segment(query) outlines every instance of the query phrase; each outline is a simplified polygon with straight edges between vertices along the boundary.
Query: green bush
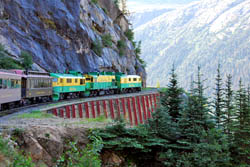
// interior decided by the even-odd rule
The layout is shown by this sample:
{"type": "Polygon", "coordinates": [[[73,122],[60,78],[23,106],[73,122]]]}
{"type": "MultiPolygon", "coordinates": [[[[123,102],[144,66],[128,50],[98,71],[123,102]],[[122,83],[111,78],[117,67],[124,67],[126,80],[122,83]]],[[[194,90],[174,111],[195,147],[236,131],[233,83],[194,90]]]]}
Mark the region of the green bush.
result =
{"type": "Polygon", "coordinates": [[[127,30],[124,34],[125,34],[125,36],[129,39],[127,40],[133,41],[134,39],[134,33],[132,29],[127,30]]]}
{"type": "Polygon", "coordinates": [[[0,53],[0,68],[3,69],[23,69],[22,65],[17,61],[9,57],[5,56],[5,55],[0,53]]]}
{"type": "Polygon", "coordinates": [[[91,0],[92,3],[97,4],[98,2],[98,0],[91,0]]]}
{"type": "Polygon", "coordinates": [[[87,145],[84,149],[79,149],[77,146],[77,142],[69,142],[68,146],[69,148],[61,157],[57,162],[57,167],[101,167],[101,161],[99,157],[100,155],[100,151],[101,151],[103,147],[103,143],[101,138],[94,135],[93,136],[92,131],[89,136],[89,138],[92,142],[92,143],[87,145]]]}
{"type": "Polygon", "coordinates": [[[5,52],[5,49],[3,45],[1,43],[0,45],[0,52],[5,52]]]}
{"type": "Polygon", "coordinates": [[[123,40],[119,40],[117,46],[119,50],[119,55],[122,56],[125,54],[125,49],[126,45],[124,41],[123,40]]]}
{"type": "Polygon", "coordinates": [[[108,15],[108,12],[106,8],[102,8],[105,14],[108,15]]]}
{"type": "Polygon", "coordinates": [[[102,51],[103,47],[100,41],[100,40],[97,39],[95,42],[93,42],[91,49],[99,56],[103,55],[102,54],[102,51]]]}
{"type": "Polygon", "coordinates": [[[14,149],[12,148],[8,145],[8,141],[3,139],[1,135],[0,138],[0,154],[5,157],[5,160],[1,160],[1,163],[7,163],[4,165],[11,167],[35,167],[35,164],[33,163],[31,158],[23,155],[19,153],[14,149]],[[11,162],[10,163],[9,165],[7,161],[11,162]],[[5,161],[7,162],[2,162],[5,161]]]}
{"type": "Polygon", "coordinates": [[[107,47],[112,47],[112,38],[110,34],[104,34],[102,37],[102,41],[104,46],[107,47]]]}
{"type": "Polygon", "coordinates": [[[22,61],[22,66],[26,69],[30,69],[33,63],[32,56],[27,52],[22,51],[21,54],[21,56],[20,56],[22,59],[21,63],[22,61]]]}

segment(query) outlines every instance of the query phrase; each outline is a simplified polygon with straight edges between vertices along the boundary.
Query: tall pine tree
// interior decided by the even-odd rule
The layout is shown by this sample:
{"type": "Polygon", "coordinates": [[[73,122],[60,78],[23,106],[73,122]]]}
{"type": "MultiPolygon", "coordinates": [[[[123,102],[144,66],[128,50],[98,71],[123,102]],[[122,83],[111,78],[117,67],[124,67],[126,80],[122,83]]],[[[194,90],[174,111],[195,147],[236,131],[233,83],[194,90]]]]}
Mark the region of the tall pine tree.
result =
{"type": "Polygon", "coordinates": [[[224,111],[224,99],[223,88],[221,75],[220,68],[221,68],[219,63],[217,69],[217,75],[215,81],[216,79],[216,85],[214,89],[216,91],[214,92],[215,98],[213,104],[215,110],[214,112],[216,124],[218,128],[222,128],[223,126],[223,122],[225,119],[225,115],[223,109],[224,111]]]}
{"type": "Polygon", "coordinates": [[[171,75],[170,82],[165,93],[164,98],[162,98],[162,101],[161,101],[164,107],[165,106],[167,110],[167,111],[174,121],[177,121],[177,119],[180,115],[180,112],[182,108],[181,105],[182,101],[182,97],[183,92],[181,88],[179,88],[177,78],[177,74],[176,76],[174,65],[171,71],[171,75]]]}
{"type": "Polygon", "coordinates": [[[236,149],[233,156],[236,162],[236,164],[242,167],[246,167],[250,165],[250,138],[250,113],[248,101],[247,92],[243,85],[241,79],[239,83],[239,88],[236,94],[236,123],[234,127],[234,139],[235,149],[236,149]]]}
{"type": "Polygon", "coordinates": [[[232,131],[233,125],[234,111],[233,98],[232,81],[232,76],[229,74],[227,77],[225,92],[225,105],[224,103],[226,117],[225,121],[224,126],[225,131],[229,138],[230,141],[232,138],[232,131]]]}

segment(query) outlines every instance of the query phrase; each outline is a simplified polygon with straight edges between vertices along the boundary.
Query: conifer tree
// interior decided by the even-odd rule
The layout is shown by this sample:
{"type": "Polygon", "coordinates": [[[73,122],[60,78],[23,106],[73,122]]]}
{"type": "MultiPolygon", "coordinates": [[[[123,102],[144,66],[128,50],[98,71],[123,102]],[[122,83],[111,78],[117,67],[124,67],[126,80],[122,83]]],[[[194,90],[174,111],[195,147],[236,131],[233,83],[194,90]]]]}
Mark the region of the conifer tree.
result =
{"type": "Polygon", "coordinates": [[[215,98],[213,104],[215,111],[214,113],[215,117],[216,124],[218,128],[222,128],[222,125],[225,119],[225,115],[223,109],[224,111],[224,99],[223,88],[221,74],[220,69],[220,65],[219,63],[217,70],[217,75],[215,81],[216,79],[216,85],[214,89],[215,91],[214,96],[215,94],[215,98]]]}
{"type": "Polygon", "coordinates": [[[223,167],[228,165],[229,161],[229,153],[228,148],[227,141],[224,135],[219,130],[215,129],[215,126],[209,114],[209,110],[207,98],[203,96],[204,92],[204,86],[201,73],[200,72],[200,67],[198,67],[197,81],[195,81],[189,97],[185,107],[179,118],[178,125],[178,129],[181,135],[176,142],[178,146],[179,150],[179,154],[177,154],[178,158],[179,166],[195,166],[199,167],[206,166],[210,167],[219,166],[223,167]]]}
{"type": "Polygon", "coordinates": [[[225,111],[226,117],[224,126],[226,134],[228,135],[230,140],[231,140],[232,136],[231,137],[232,132],[233,122],[233,117],[234,111],[233,98],[232,81],[232,76],[229,74],[227,77],[225,92],[225,103],[224,108],[225,106],[225,111]]]}
{"type": "Polygon", "coordinates": [[[164,106],[165,106],[167,111],[174,121],[177,121],[177,119],[180,115],[180,112],[182,108],[181,105],[182,101],[181,96],[183,92],[181,88],[179,88],[177,78],[177,74],[176,76],[174,65],[171,71],[171,75],[170,82],[167,88],[168,88],[166,92],[165,91],[165,96],[162,100],[163,107],[164,106]]]}
{"type": "Polygon", "coordinates": [[[249,166],[250,162],[250,135],[250,113],[247,94],[246,90],[243,85],[241,79],[239,82],[239,88],[236,94],[236,121],[234,135],[235,133],[234,142],[236,150],[236,153],[234,152],[237,155],[233,155],[234,158],[240,166],[245,167],[249,166]]]}

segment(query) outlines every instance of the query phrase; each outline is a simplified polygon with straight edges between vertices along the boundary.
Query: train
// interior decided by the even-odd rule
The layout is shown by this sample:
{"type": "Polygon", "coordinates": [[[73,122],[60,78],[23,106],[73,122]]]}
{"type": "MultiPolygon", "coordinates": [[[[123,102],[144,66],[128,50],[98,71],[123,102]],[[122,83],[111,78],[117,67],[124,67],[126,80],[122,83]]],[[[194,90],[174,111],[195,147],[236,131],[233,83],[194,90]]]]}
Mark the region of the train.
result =
{"type": "Polygon", "coordinates": [[[137,92],[141,91],[142,85],[142,80],[140,76],[136,75],[127,75],[123,73],[117,72],[95,72],[83,73],[76,71],[70,71],[63,73],[50,73],[33,71],[19,70],[4,70],[0,69],[0,111],[18,107],[20,106],[38,103],[53,101],[58,101],[73,98],[79,98],[96,96],[116,94],[137,92]]]}

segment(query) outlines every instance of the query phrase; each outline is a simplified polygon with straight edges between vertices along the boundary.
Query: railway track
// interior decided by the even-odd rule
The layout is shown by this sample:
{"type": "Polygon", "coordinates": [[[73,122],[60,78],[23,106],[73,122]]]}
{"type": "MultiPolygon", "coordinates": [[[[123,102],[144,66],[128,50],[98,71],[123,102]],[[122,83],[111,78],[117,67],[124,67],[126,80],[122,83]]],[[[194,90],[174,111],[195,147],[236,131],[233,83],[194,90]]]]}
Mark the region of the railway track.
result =
{"type": "Polygon", "coordinates": [[[1,122],[5,122],[10,118],[18,114],[26,113],[37,110],[43,110],[43,108],[47,108],[53,106],[61,106],[78,103],[89,101],[93,101],[102,100],[107,99],[105,100],[116,98],[123,98],[143,95],[157,92],[157,89],[153,89],[149,90],[144,90],[140,92],[136,93],[123,94],[107,95],[100,96],[96,97],[91,97],[76,99],[69,99],[57,102],[53,102],[41,103],[34,104],[18,108],[2,111],[0,113],[0,125],[1,123],[1,122]]]}

